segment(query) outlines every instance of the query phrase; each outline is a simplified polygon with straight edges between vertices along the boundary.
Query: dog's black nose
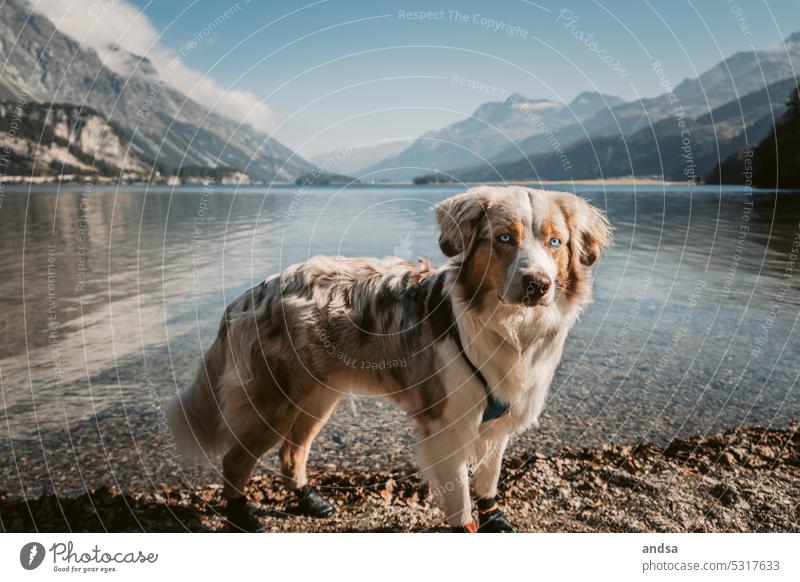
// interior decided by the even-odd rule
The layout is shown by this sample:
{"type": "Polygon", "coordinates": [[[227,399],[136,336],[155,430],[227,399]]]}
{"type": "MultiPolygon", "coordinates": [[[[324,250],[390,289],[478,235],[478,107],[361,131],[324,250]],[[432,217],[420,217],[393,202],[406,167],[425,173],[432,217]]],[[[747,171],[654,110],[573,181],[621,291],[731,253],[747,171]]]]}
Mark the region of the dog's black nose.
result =
{"type": "Polygon", "coordinates": [[[549,290],[552,284],[551,278],[541,271],[538,271],[532,274],[523,275],[522,281],[523,289],[523,303],[534,303],[541,299],[549,290]]]}

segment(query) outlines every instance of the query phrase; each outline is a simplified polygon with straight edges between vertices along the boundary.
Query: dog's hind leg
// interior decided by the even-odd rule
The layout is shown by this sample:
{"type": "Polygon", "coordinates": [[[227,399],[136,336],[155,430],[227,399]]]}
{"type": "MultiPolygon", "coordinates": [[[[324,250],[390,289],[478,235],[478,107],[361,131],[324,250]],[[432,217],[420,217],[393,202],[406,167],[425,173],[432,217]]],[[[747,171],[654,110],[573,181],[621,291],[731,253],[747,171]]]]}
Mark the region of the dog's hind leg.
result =
{"type": "Polygon", "coordinates": [[[280,450],[282,473],[287,486],[295,492],[298,498],[300,513],[314,517],[328,517],[334,513],[335,509],[308,484],[306,467],[312,441],[316,437],[327,421],[341,397],[341,393],[332,388],[322,386],[318,386],[298,405],[299,413],[287,435],[280,450]]]}
{"type": "Polygon", "coordinates": [[[257,422],[251,418],[247,427],[236,432],[234,443],[223,459],[224,494],[227,500],[227,518],[233,528],[246,531],[258,531],[259,523],[248,506],[244,489],[257,460],[276,444],[289,429],[297,414],[288,403],[284,402],[267,416],[257,422]]]}

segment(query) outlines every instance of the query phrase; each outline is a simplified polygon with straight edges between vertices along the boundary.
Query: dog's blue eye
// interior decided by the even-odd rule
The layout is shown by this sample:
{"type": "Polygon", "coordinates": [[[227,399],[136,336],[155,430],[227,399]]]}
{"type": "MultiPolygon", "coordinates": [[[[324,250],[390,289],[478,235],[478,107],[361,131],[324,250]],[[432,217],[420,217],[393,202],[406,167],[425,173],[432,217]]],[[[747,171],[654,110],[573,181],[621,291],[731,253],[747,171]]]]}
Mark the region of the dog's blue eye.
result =
{"type": "Polygon", "coordinates": [[[561,246],[562,242],[559,238],[554,237],[549,240],[549,245],[553,248],[557,248],[561,246]]]}
{"type": "Polygon", "coordinates": [[[502,243],[510,243],[512,239],[511,235],[507,233],[504,233],[497,236],[497,240],[502,243]]]}

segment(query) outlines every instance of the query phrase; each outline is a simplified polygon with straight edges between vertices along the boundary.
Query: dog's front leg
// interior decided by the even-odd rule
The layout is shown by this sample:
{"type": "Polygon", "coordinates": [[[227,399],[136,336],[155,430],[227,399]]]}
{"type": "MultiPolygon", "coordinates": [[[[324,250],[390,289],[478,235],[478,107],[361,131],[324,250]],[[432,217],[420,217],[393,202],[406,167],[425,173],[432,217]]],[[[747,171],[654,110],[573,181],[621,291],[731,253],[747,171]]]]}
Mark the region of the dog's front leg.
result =
{"type": "Polygon", "coordinates": [[[457,531],[475,531],[477,527],[472,516],[469,489],[469,478],[466,459],[462,451],[453,451],[450,445],[453,441],[443,433],[424,442],[420,450],[420,464],[430,483],[432,493],[436,504],[444,511],[447,524],[457,531]]]}
{"type": "Polygon", "coordinates": [[[439,504],[444,511],[448,525],[456,531],[467,531],[474,532],[477,528],[472,516],[469,489],[469,480],[466,462],[453,461],[449,460],[442,461],[442,465],[437,471],[440,475],[434,494],[439,498],[439,504]]]}
{"type": "Polygon", "coordinates": [[[496,500],[497,488],[504,454],[508,441],[508,435],[496,439],[482,441],[482,454],[473,472],[472,483],[478,498],[477,504],[479,519],[479,531],[490,533],[506,533],[513,532],[514,528],[506,519],[496,500]]]}
{"type": "Polygon", "coordinates": [[[503,456],[508,442],[508,435],[498,438],[489,439],[482,436],[478,450],[479,455],[473,471],[472,484],[479,499],[494,498],[497,494],[497,488],[502,465],[503,456]]]}

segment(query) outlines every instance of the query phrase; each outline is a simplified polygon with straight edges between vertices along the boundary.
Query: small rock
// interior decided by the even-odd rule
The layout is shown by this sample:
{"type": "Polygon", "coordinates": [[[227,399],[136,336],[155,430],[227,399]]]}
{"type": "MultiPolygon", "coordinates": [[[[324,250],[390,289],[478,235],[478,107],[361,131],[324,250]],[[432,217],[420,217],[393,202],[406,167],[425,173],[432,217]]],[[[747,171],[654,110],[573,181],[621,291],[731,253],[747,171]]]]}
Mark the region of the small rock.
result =
{"type": "Polygon", "coordinates": [[[711,488],[711,494],[721,503],[726,506],[732,506],[736,504],[739,498],[739,492],[733,484],[727,485],[720,483],[711,488]]]}

